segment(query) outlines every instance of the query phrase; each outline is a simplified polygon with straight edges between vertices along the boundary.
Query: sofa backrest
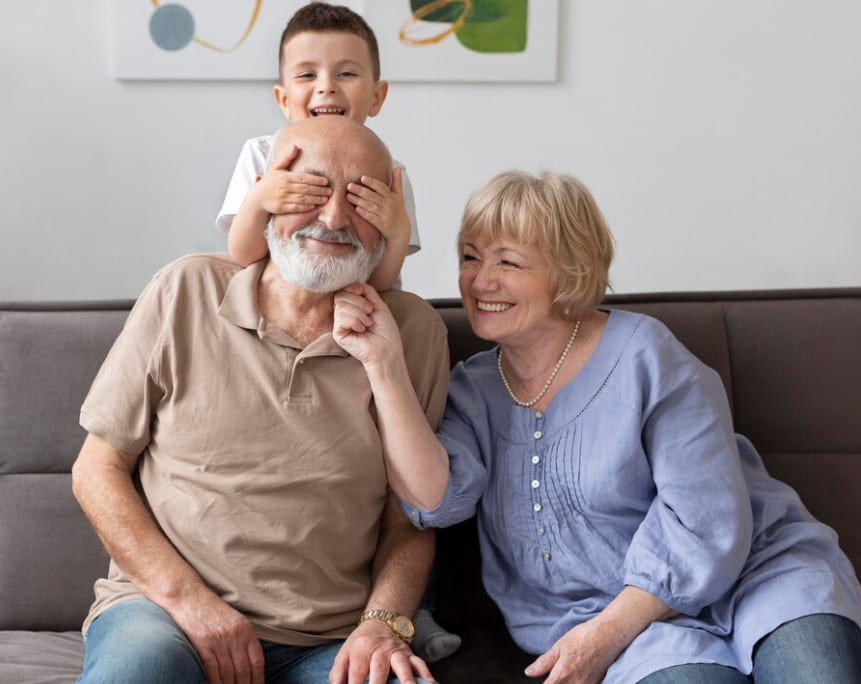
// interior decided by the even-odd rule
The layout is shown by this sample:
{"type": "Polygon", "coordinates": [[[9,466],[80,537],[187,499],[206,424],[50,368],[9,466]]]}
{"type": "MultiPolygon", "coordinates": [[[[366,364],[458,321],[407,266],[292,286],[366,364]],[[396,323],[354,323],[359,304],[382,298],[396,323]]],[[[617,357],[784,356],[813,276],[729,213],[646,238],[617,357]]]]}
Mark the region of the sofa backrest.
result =
{"type": "MultiPolygon", "coordinates": [[[[608,298],[608,306],[640,311],[663,320],[687,347],[720,373],[731,402],[737,430],[751,438],[774,475],[795,487],[812,513],[837,530],[843,548],[861,572],[861,502],[861,422],[857,418],[861,404],[861,292],[861,288],[840,290],[620,296],[608,298]]],[[[85,435],[78,425],[78,409],[103,359],[122,326],[132,301],[59,304],[0,304],[0,629],[77,630],[92,599],[92,582],[107,570],[107,556],[71,494],[70,469],[85,435]]],[[[460,619],[492,619],[496,613],[480,586],[474,525],[468,523],[440,531],[440,616],[444,621],[447,608],[460,619]]],[[[473,336],[459,300],[432,300],[448,326],[453,363],[491,345],[473,336]]]]}
{"type": "Polygon", "coordinates": [[[93,598],[93,580],[107,572],[107,557],[72,495],[70,469],[85,436],[78,424],[78,411],[91,382],[127,316],[131,303],[0,305],[0,550],[0,630],[13,629],[42,630],[78,630],[93,598]]]}

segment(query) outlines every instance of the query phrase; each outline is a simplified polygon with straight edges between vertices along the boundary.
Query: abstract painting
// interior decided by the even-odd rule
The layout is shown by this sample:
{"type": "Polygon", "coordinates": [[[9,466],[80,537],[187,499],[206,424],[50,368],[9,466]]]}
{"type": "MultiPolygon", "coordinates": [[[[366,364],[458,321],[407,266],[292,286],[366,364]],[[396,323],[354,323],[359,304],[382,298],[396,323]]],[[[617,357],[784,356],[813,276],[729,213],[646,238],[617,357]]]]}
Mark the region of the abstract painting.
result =
{"type": "MultiPolygon", "coordinates": [[[[333,0],[362,14],[378,36],[383,66],[383,78],[394,81],[551,81],[556,79],[558,16],[559,0],[333,0]]],[[[114,75],[121,79],[248,79],[274,81],[277,77],[277,45],[286,21],[307,0],[112,0],[114,75]]]]}

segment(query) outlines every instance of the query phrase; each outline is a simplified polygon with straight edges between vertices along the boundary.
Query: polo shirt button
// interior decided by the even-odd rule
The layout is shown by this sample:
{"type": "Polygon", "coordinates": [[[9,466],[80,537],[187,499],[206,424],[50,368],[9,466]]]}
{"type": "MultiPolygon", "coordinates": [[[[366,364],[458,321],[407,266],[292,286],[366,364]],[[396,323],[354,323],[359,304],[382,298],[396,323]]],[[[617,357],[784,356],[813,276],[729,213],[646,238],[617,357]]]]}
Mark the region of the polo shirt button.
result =
{"type": "Polygon", "coordinates": [[[542,433],[541,431],[538,431],[534,432],[534,437],[535,439],[539,439],[542,437],[542,433]]]}
{"type": "Polygon", "coordinates": [[[531,462],[534,464],[538,464],[540,461],[540,457],[537,455],[533,455],[531,459],[531,462]]]}
{"type": "Polygon", "coordinates": [[[531,487],[534,489],[539,487],[540,486],[540,482],[537,480],[533,480],[531,483],[531,487]]]}
{"type": "Polygon", "coordinates": [[[541,511],[542,507],[540,503],[535,503],[533,507],[534,511],[537,512],[541,511]]]}
{"type": "Polygon", "coordinates": [[[543,558],[548,561],[551,560],[552,555],[548,552],[544,552],[543,554],[543,558]]]}

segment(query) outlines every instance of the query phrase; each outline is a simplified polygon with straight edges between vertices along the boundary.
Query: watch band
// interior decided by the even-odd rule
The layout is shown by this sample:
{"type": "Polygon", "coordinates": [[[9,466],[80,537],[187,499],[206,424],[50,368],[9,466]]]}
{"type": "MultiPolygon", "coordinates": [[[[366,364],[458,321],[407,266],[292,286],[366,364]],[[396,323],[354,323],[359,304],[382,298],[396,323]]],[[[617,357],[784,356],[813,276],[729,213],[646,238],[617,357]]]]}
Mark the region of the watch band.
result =
{"type": "Polygon", "coordinates": [[[412,642],[415,630],[412,622],[407,616],[383,609],[370,609],[363,612],[360,618],[359,623],[372,619],[382,620],[396,636],[404,641],[408,644],[412,642]]]}

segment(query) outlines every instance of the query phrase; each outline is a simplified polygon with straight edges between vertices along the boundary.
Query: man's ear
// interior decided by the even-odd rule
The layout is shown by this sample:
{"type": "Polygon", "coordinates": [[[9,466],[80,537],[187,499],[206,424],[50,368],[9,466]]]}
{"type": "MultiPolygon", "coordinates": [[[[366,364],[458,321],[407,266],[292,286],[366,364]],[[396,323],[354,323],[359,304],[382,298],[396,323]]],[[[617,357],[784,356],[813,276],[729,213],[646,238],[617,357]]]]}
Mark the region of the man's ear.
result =
{"type": "Polygon", "coordinates": [[[373,117],[378,114],[386,98],[389,85],[387,81],[383,81],[381,80],[376,83],[374,87],[374,95],[373,102],[368,114],[369,117],[373,117]]]}
{"type": "Polygon", "coordinates": [[[292,120],[290,113],[289,103],[285,89],[280,85],[275,85],[273,88],[273,95],[276,103],[279,108],[287,119],[292,120]]]}

